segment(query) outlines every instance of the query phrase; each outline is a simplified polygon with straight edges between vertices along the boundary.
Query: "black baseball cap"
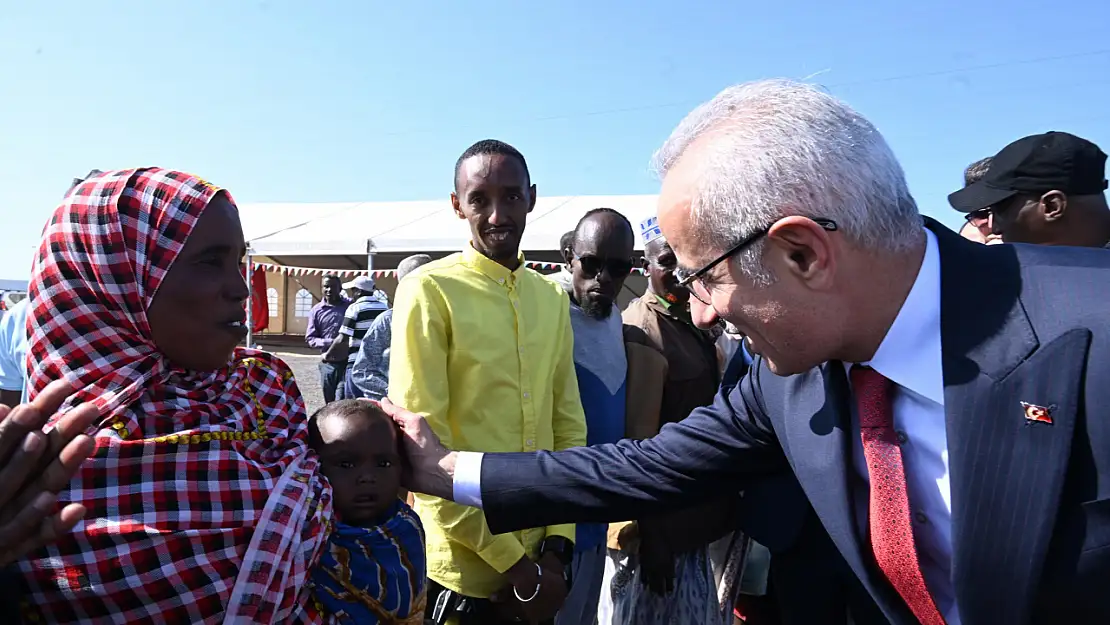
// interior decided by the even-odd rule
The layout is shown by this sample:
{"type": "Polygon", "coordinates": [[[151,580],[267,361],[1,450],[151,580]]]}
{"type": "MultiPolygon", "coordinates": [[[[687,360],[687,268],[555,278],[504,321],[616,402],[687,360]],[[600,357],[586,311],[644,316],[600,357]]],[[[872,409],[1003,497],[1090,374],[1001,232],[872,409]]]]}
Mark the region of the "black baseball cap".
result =
{"type": "Polygon", "coordinates": [[[949,195],[948,199],[951,206],[958,211],[969,213],[987,208],[1022,192],[1038,194],[1053,190],[1076,196],[1098,194],[1108,188],[1105,173],[1106,154],[1093,143],[1069,133],[1054,131],[1025,137],[1006,146],[994,157],[986,174],[981,180],[949,195]]]}

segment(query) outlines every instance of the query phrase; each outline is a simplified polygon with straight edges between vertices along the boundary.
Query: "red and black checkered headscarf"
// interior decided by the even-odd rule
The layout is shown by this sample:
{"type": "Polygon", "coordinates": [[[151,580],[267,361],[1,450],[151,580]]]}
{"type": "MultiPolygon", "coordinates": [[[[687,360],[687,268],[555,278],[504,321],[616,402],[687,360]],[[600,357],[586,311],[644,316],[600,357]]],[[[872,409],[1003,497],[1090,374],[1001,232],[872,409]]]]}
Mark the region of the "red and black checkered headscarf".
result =
{"type": "Polygon", "coordinates": [[[282,361],[261,351],[238,349],[225,369],[201,373],[174,368],[152,342],[146,311],[206,206],[220,190],[193,176],[154,168],[106,172],[73,187],[45,229],[31,281],[29,368],[32,397],[54,379],[65,378],[78,390],[62,409],[93,401],[100,409],[94,456],[84,464],[59,500],[84,504],[89,512],[72,533],[20,564],[28,585],[26,608],[51,622],[87,622],[93,620],[133,623],[310,622],[320,620],[308,605],[307,574],[326,543],[326,526],[331,514],[331,492],[318,470],[318,459],[307,451],[307,421],[303,401],[289,369],[282,361]]]}

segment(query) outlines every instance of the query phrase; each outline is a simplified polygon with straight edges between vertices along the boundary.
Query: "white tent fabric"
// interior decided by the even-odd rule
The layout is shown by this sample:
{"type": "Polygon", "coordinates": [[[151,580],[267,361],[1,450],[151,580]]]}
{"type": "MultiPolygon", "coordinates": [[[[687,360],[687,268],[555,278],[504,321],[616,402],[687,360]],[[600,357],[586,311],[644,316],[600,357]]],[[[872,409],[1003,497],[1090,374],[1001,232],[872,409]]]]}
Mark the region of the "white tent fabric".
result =
{"type": "MultiPolygon", "coordinates": [[[[369,252],[382,253],[420,251],[435,252],[460,250],[469,237],[468,225],[456,216],[446,200],[435,201],[308,204],[244,204],[239,207],[245,233],[254,254],[268,256],[311,255],[363,255],[369,252]]],[[[640,222],[656,213],[656,195],[626,195],[622,196],[573,196],[540,198],[529,218],[521,246],[523,250],[556,250],[562,234],[574,228],[581,216],[591,209],[601,207],[613,208],[626,216],[638,232],[640,222]]],[[[637,249],[643,248],[637,235],[637,249]]]]}

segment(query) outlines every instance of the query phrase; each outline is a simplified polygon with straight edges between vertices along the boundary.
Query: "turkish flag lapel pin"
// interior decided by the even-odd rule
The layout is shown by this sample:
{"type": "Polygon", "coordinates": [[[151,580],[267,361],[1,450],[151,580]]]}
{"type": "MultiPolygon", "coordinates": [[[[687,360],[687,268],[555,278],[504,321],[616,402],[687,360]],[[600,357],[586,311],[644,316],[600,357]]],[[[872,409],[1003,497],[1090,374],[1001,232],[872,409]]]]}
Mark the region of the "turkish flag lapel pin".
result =
{"type": "Polygon", "coordinates": [[[1028,423],[1036,422],[1048,424],[1053,424],[1053,419],[1051,413],[1052,406],[1041,406],[1025,402],[1021,402],[1025,418],[1028,423]]]}

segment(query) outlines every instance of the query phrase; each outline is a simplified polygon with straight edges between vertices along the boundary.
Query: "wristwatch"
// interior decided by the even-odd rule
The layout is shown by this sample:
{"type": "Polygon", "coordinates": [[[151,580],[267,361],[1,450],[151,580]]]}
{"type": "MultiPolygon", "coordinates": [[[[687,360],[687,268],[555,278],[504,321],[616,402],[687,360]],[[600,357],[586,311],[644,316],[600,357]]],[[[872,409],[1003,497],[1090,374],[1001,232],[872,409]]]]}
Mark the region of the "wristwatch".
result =
{"type": "Polygon", "coordinates": [[[558,559],[563,566],[563,576],[568,592],[572,583],[572,566],[574,554],[574,543],[567,538],[559,536],[549,536],[542,542],[540,551],[541,555],[550,553],[558,559]]]}

